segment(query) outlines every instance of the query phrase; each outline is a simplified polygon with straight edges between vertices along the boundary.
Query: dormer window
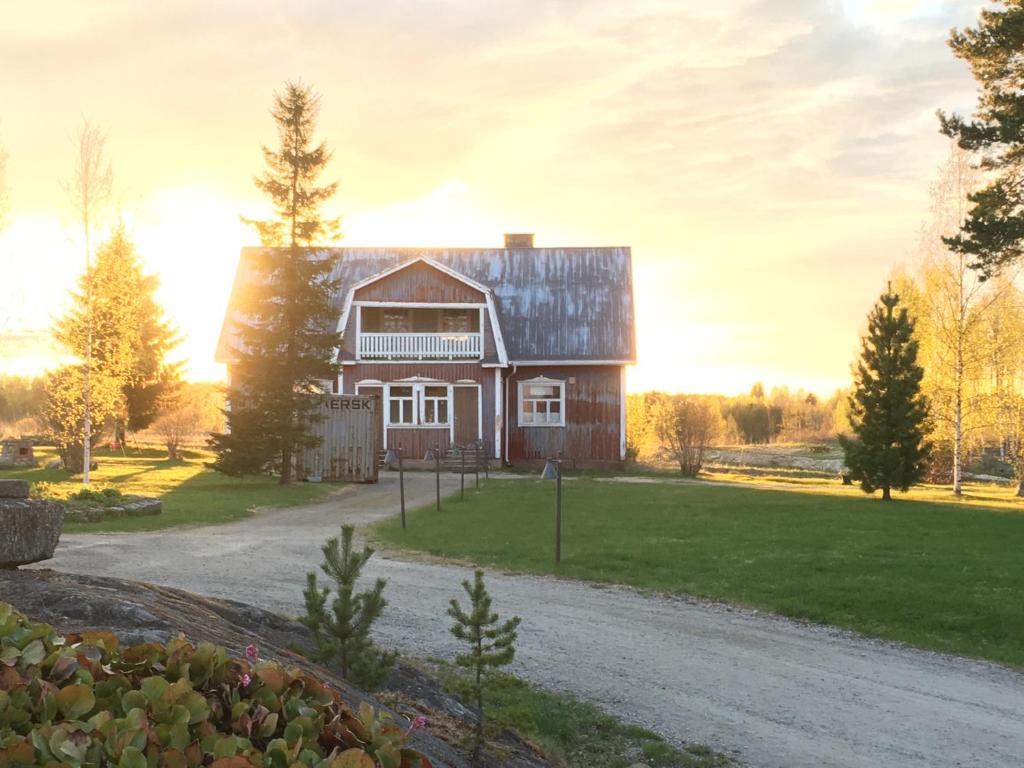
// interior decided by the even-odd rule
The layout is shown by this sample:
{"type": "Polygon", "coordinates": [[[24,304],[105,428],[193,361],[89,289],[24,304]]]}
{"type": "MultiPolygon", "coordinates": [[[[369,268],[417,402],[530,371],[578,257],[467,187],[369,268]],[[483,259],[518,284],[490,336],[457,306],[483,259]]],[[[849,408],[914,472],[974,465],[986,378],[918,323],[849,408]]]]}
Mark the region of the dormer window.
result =
{"type": "Polygon", "coordinates": [[[565,426],[565,381],[538,377],[518,383],[519,427],[538,427],[565,426]]]}

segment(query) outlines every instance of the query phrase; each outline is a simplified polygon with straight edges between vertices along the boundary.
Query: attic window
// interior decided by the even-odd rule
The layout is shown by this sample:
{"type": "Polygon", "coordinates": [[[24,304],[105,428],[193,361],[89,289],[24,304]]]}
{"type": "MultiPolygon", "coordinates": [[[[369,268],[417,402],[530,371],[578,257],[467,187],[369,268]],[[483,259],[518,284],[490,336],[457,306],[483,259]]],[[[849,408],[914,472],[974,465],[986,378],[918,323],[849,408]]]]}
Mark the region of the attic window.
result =
{"type": "Polygon", "coordinates": [[[565,426],[565,382],[541,377],[518,383],[519,419],[519,427],[553,426],[565,426]]]}

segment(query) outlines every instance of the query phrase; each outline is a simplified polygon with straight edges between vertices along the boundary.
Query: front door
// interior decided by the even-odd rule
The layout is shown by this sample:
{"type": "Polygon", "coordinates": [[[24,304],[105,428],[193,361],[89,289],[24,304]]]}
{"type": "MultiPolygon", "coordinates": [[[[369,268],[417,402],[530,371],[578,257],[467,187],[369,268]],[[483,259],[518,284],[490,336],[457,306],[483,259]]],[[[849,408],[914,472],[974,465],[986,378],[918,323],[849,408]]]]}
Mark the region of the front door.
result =
{"type": "Polygon", "coordinates": [[[454,440],[457,445],[467,445],[474,442],[480,438],[479,425],[480,414],[479,405],[479,398],[480,392],[478,386],[454,386],[453,390],[454,404],[454,440]]]}

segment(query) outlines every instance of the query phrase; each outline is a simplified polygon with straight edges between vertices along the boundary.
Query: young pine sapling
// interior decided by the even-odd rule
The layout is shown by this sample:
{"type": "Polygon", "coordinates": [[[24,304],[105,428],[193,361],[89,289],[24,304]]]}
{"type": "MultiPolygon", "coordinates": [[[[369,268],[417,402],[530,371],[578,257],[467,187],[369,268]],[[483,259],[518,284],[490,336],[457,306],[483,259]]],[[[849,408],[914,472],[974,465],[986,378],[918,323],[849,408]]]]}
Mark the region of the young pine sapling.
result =
{"type": "Polygon", "coordinates": [[[306,613],[299,620],[312,631],[316,642],[315,660],[323,662],[338,661],[343,676],[365,689],[377,688],[385,681],[397,657],[397,653],[383,650],[375,645],[370,636],[370,629],[387,604],[383,596],[386,579],[378,579],[370,590],[355,594],[355,585],[365,564],[375,551],[365,545],[361,552],[353,550],[354,527],[342,526],[340,543],[337,537],[330,538],[322,548],[324,559],[320,569],[335,582],[335,596],[328,609],[329,588],[318,588],[316,573],[310,572],[307,577],[307,586],[304,592],[306,613]]]}
{"type": "Polygon", "coordinates": [[[464,611],[456,599],[451,600],[448,614],[456,621],[451,628],[452,635],[469,644],[470,652],[456,656],[456,664],[469,670],[473,675],[472,689],[475,699],[478,718],[474,743],[474,762],[478,764],[483,741],[484,716],[483,703],[483,690],[484,676],[488,670],[509,664],[514,658],[514,644],[517,638],[516,630],[520,623],[520,617],[514,617],[500,624],[498,614],[491,611],[491,598],[485,587],[483,569],[476,569],[474,583],[463,581],[462,585],[470,600],[468,612],[464,611]]]}

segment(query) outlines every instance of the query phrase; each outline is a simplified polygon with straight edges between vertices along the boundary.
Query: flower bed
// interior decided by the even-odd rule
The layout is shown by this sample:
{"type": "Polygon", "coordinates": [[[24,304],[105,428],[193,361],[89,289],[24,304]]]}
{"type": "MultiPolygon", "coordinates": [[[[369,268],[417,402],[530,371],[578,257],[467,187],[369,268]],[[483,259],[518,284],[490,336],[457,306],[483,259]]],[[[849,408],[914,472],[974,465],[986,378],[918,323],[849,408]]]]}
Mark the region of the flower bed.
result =
{"type": "Polygon", "coordinates": [[[206,642],[194,647],[182,637],[164,644],[150,643],[121,649],[113,633],[99,632],[61,637],[46,624],[32,624],[10,606],[0,602],[0,768],[29,765],[93,766],[195,768],[202,765],[215,768],[288,767],[331,768],[429,768],[430,762],[403,744],[408,733],[364,704],[354,713],[336,692],[298,670],[288,670],[275,661],[259,660],[254,647],[244,659],[231,659],[224,648],[206,642]]]}

